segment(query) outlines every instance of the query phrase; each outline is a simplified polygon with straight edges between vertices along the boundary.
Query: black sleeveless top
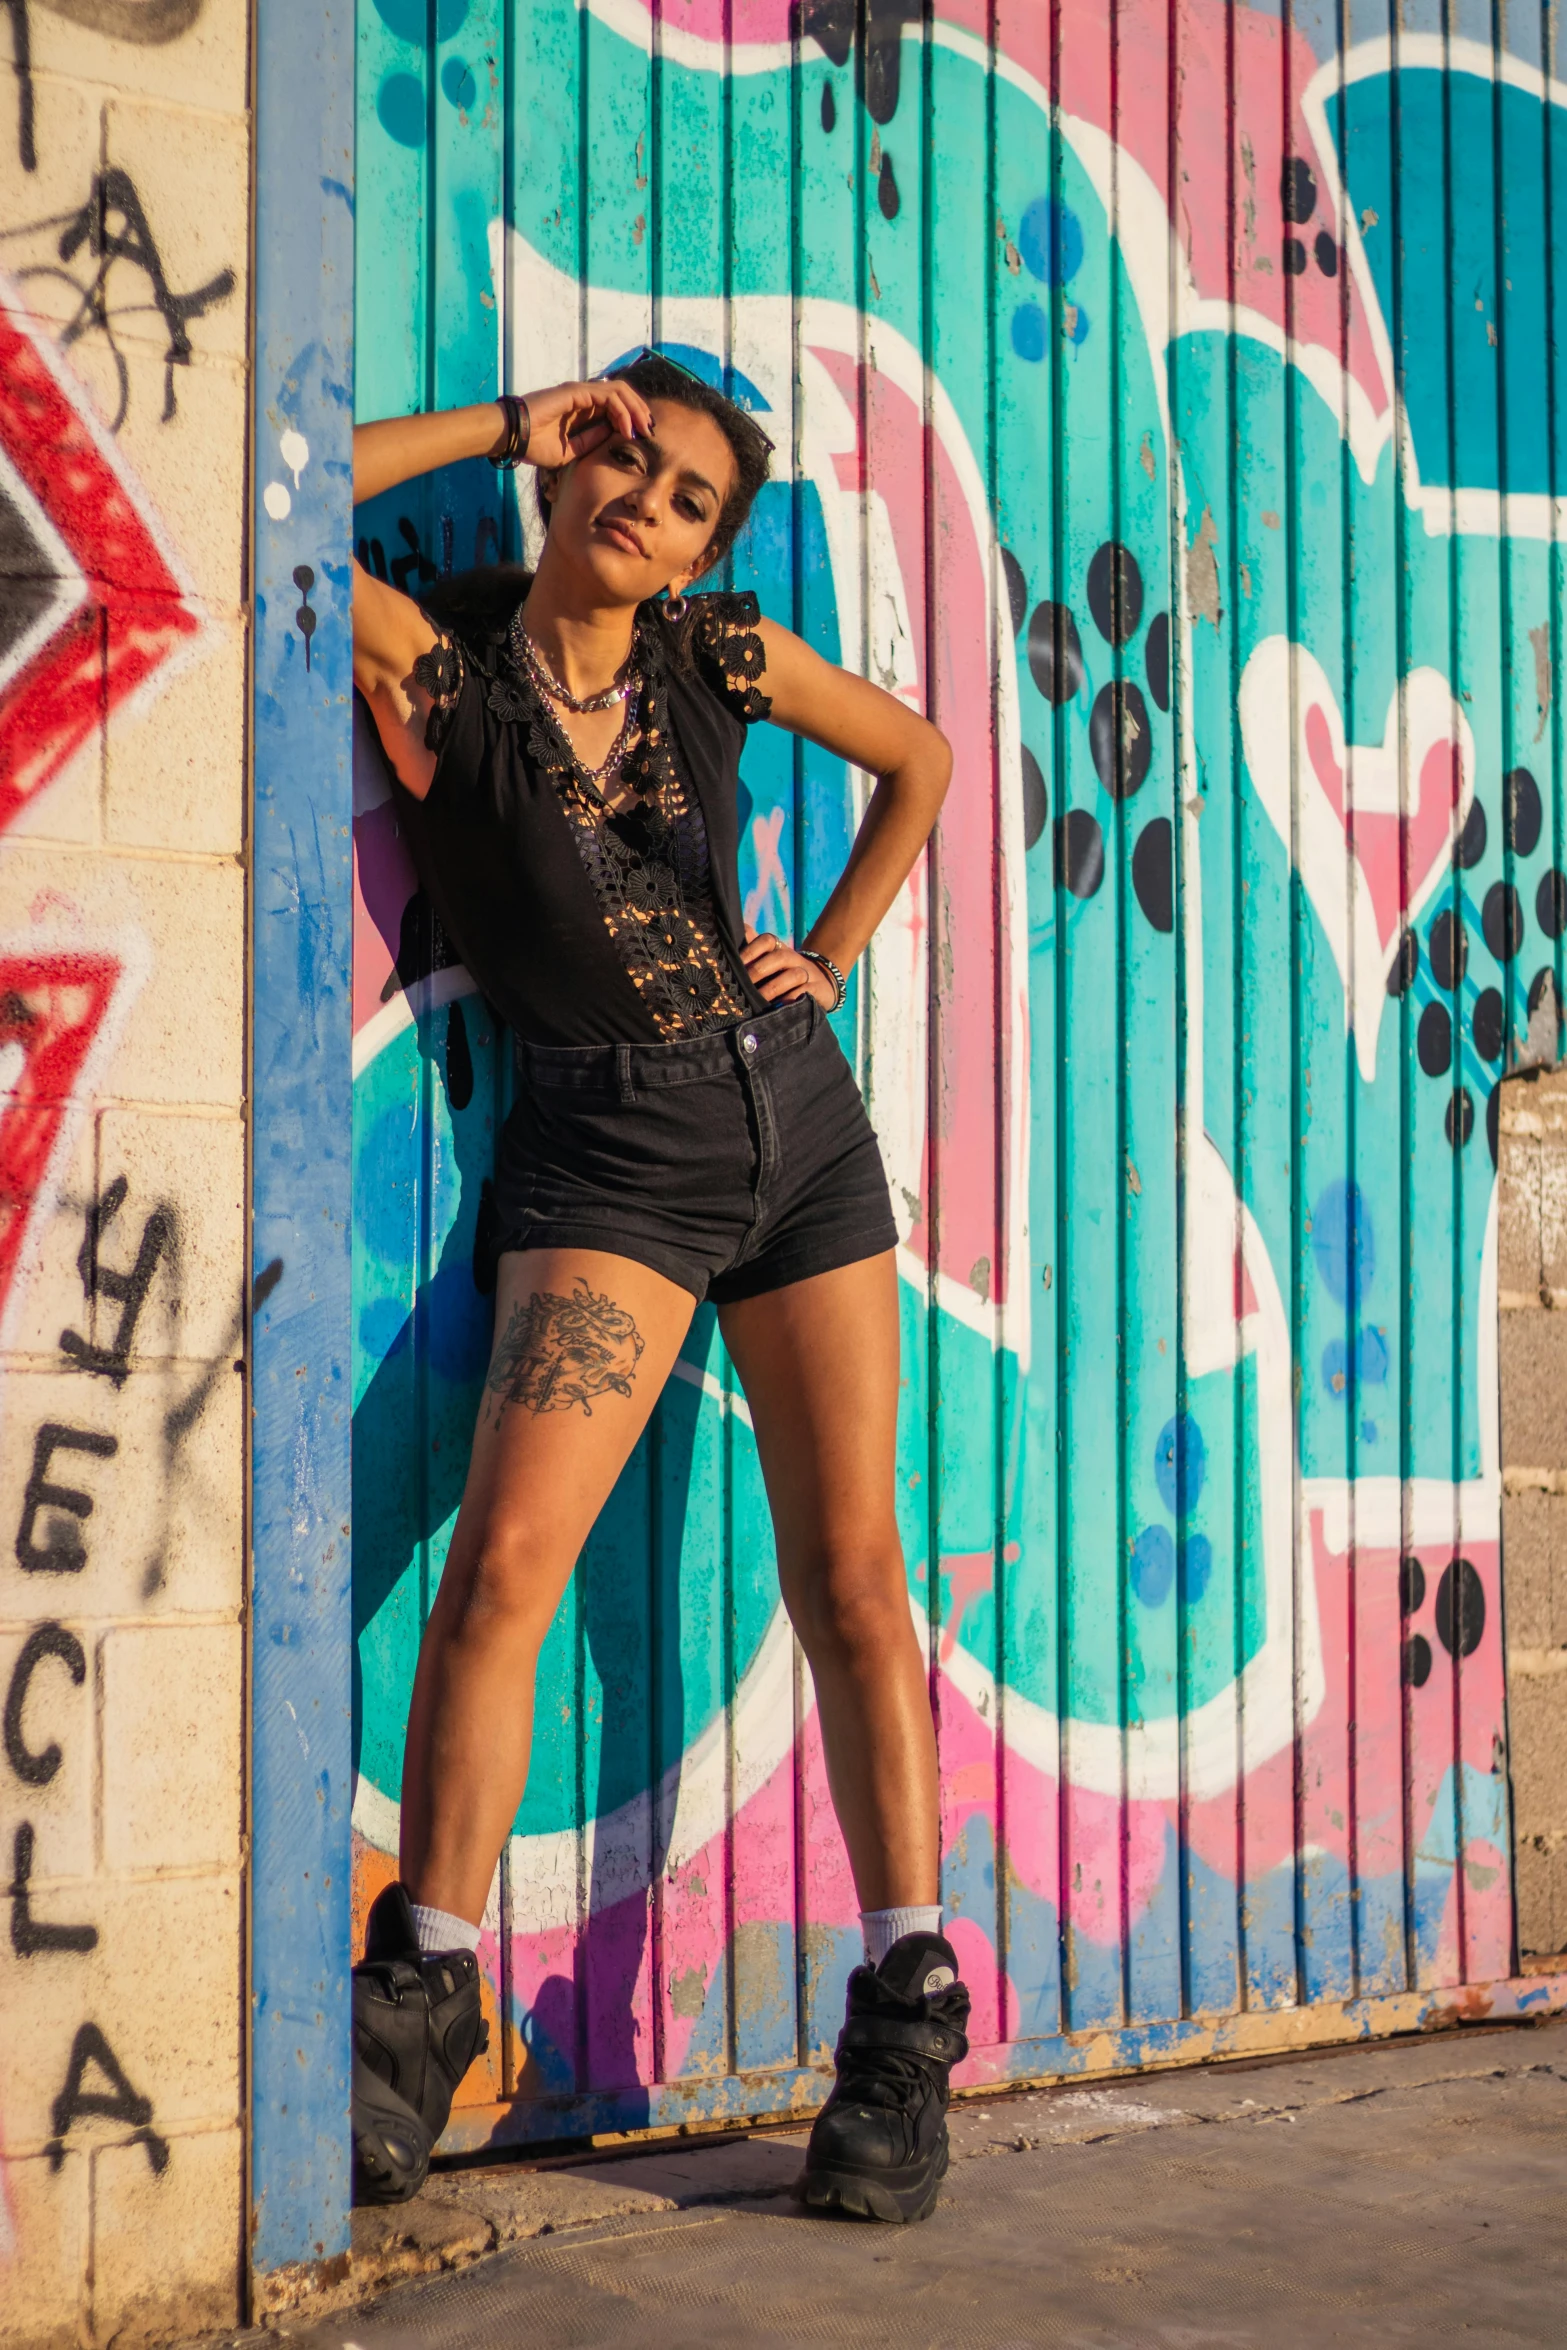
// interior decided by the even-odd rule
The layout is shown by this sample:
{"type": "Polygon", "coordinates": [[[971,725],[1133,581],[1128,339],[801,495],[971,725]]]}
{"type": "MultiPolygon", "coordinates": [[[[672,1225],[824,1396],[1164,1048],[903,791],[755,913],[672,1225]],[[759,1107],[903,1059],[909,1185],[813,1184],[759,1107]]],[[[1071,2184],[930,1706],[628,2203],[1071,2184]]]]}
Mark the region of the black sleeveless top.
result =
{"type": "Polygon", "coordinates": [[[738,871],[738,760],[748,727],[771,707],[754,682],[764,666],[755,596],[711,594],[690,599],[674,623],[657,602],[639,608],[635,660],[644,682],[637,708],[638,733],[619,773],[638,793],[634,807],[609,816],[576,769],[568,745],[524,668],[512,658],[508,628],[444,629],[416,673],[433,698],[425,739],[437,755],[433,783],[422,801],[393,780],[399,815],[417,870],[452,946],[498,1013],[520,1036],[544,1046],[668,1042],[731,1024],[766,1007],[744,973],[738,871]]]}

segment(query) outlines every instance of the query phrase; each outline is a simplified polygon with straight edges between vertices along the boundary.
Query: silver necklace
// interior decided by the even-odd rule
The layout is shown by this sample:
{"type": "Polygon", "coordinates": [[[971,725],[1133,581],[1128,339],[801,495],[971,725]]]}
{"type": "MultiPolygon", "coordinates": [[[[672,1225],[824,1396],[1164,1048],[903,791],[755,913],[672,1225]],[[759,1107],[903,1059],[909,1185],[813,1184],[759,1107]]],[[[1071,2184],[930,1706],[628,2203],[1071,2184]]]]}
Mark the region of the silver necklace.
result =
{"type": "Polygon", "coordinates": [[[519,608],[511,625],[512,651],[519,667],[527,667],[536,684],[546,695],[577,715],[595,714],[613,707],[616,703],[629,701],[640,683],[635,670],[635,637],[626,657],[610,686],[592,694],[578,697],[559,680],[523,624],[519,608]]]}
{"type": "MultiPolygon", "coordinates": [[[[597,766],[589,768],[574,747],[555,713],[542,701],[540,712],[566,755],[573,776],[601,806],[606,805],[602,788],[603,783],[620,765],[640,724],[638,704],[628,697],[625,712],[619,729],[607,755],[597,766]]],[[[642,680],[635,676],[630,683],[640,693],[642,680]]]]}

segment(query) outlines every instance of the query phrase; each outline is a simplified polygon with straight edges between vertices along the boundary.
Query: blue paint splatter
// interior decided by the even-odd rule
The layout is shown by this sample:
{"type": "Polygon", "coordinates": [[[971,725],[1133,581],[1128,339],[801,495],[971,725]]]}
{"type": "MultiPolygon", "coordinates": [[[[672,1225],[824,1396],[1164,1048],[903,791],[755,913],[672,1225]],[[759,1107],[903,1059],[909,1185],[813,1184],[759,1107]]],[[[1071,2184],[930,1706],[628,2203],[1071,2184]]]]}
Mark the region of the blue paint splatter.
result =
{"type": "Polygon", "coordinates": [[[1206,1467],[1206,1446],[1199,1426],[1187,1413],[1180,1413],[1167,1422],[1156,1443],[1154,1463],[1155,1476],[1161,1498],[1172,1515],[1181,1515],[1194,1509],[1204,1486],[1206,1467]]]}
{"type": "MultiPolygon", "coordinates": [[[[376,9],[383,22],[395,36],[423,49],[429,35],[427,0],[376,0],[376,9]]],[[[460,30],[468,15],[468,0],[438,0],[435,15],[435,36],[438,43],[450,39],[460,30]]]]}
{"type": "Polygon", "coordinates": [[[1312,1213],[1312,1247],[1318,1273],[1332,1298],[1342,1305],[1350,1303],[1352,1279],[1356,1302],[1364,1297],[1373,1279],[1375,1267],[1374,1233],[1365,1197],[1356,1184],[1339,1179],[1328,1184],[1319,1196],[1312,1213]]]}
{"type": "Polygon", "coordinates": [[[1182,1581],[1183,1597],[1187,1607],[1200,1603],[1208,1587],[1212,1572],[1212,1552],[1209,1540],[1200,1533],[1186,1538],[1182,1563],[1182,1581]]]}
{"type": "Polygon", "coordinates": [[[451,104],[461,111],[469,111],[474,107],[477,97],[477,84],[473,72],[460,57],[451,57],[443,66],[440,78],[442,90],[451,104]]]}
{"type": "MultiPolygon", "coordinates": [[[[1356,1377],[1360,1386],[1383,1386],[1387,1383],[1390,1361],[1385,1335],[1374,1328],[1360,1332],[1355,1351],[1356,1377]]],[[[1321,1372],[1324,1389],[1335,1398],[1344,1399],[1349,1387],[1350,1351],[1343,1338],[1334,1338],[1324,1347],[1321,1363],[1321,1372]]]]}
{"type": "Polygon", "coordinates": [[[1056,269],[1059,262],[1059,282],[1069,282],[1083,260],[1084,244],[1082,229],[1073,211],[1044,195],[1030,204],[1023,216],[1017,239],[1018,252],[1032,276],[1044,283],[1056,282],[1056,269]]]}
{"type": "Polygon", "coordinates": [[[1131,1575],[1134,1589],[1140,1601],[1151,1610],[1162,1605],[1172,1586],[1175,1570],[1175,1547],[1169,1531],[1161,1525],[1153,1524],[1144,1528],[1137,1537],[1131,1552],[1131,1575]]]}
{"type": "Polygon", "coordinates": [[[1011,336],[1014,352],[1025,361],[1036,363],[1044,359],[1048,337],[1047,322],[1043,311],[1037,303],[1027,302],[1014,313],[1011,324],[1011,336]]]}
{"type": "Polygon", "coordinates": [[[423,147],[426,135],[426,107],[424,90],[415,76],[405,73],[393,73],[382,82],[377,99],[377,114],[382,126],[393,140],[409,148],[423,147]]]}

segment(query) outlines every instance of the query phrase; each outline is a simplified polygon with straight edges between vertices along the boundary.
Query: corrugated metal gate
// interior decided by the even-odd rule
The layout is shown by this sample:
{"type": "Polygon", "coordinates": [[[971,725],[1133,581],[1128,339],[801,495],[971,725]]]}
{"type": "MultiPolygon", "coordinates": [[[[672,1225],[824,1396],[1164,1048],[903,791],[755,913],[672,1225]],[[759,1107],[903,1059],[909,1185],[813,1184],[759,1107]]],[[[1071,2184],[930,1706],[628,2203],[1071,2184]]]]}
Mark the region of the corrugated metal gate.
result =
{"type": "MultiPolygon", "coordinates": [[[[958,753],[940,840],[885,927],[840,1019],[883,1141],[901,1219],[906,1385],[899,1472],[911,1601],[927,1630],[943,1760],[944,1889],[974,2000],[974,2080],[1205,2049],[1404,2022],[1510,1971],[1512,1934],[1498,1543],[1495,1154],[1501,1068],[1557,1047],[1563,879],[1555,346],[1567,120],[1533,59],[1357,12],[1357,45],[1336,53],[1329,11],[1289,22],[1221,0],[798,0],[359,0],[358,411],[372,416],[595,371],[653,340],[761,413],[781,458],[731,567],[769,612],[934,715],[958,753]]],[[[537,2136],[773,2107],[816,2095],[858,1929],[803,1672],[781,1615],[747,1412],[705,1313],[546,1645],[534,1763],[483,1944],[504,2028],[455,2135],[537,2136]]],[[[388,1875],[411,1668],[459,1494],[490,1314],[471,1265],[508,1074],[494,1019],[431,932],[369,747],[356,782],[354,1527],[360,1900],[388,1875]]],[[[747,751],[742,890],[754,920],[803,931],[845,853],[862,786],[837,763],[762,728],[747,751]]],[[[408,586],[520,546],[520,519],[479,464],[361,511],[360,551],[408,586]]]]}

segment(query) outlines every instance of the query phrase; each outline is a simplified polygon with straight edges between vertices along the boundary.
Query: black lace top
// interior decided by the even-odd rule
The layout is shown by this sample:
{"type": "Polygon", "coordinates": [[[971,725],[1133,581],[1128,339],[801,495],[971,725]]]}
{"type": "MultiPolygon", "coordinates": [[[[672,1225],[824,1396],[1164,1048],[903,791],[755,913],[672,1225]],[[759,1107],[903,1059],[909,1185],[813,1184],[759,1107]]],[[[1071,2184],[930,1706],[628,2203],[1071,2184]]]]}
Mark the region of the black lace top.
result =
{"type": "Polygon", "coordinates": [[[633,805],[612,814],[578,767],[548,705],[512,655],[507,632],[443,633],[415,672],[433,700],[425,738],[438,757],[431,789],[422,802],[398,788],[397,798],[420,876],[461,958],[510,1026],[537,1043],[669,1041],[732,1023],[762,1007],[740,961],[738,755],[747,727],[770,708],[757,685],[764,659],[752,595],[709,595],[689,599],[679,621],[650,604],[639,615],[636,660],[644,682],[635,713],[635,735],[618,778],[637,793],[633,805]]]}

